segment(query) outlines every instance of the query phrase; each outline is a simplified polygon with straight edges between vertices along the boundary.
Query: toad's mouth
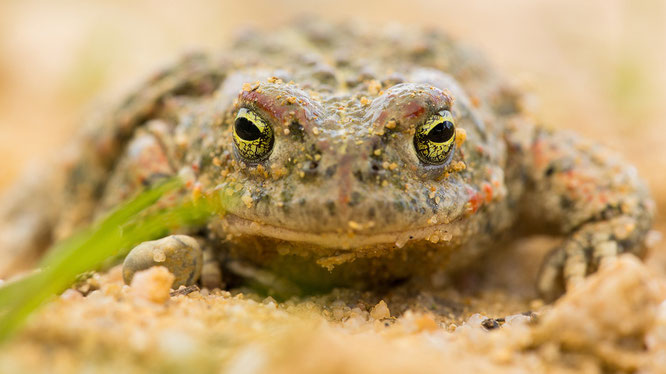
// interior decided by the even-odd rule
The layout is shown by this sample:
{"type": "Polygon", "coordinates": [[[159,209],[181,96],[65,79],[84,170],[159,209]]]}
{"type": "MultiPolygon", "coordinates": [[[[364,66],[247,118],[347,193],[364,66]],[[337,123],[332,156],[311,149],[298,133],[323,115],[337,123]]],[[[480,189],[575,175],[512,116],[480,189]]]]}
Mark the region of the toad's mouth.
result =
{"type": "Polygon", "coordinates": [[[426,240],[432,243],[450,242],[454,236],[453,232],[457,229],[456,223],[440,224],[401,231],[368,233],[361,230],[341,230],[337,232],[317,232],[301,231],[248,219],[232,214],[228,214],[222,218],[223,229],[226,233],[236,236],[260,236],[290,242],[314,245],[325,248],[351,250],[360,248],[393,246],[399,248],[403,247],[408,241],[426,240]]]}

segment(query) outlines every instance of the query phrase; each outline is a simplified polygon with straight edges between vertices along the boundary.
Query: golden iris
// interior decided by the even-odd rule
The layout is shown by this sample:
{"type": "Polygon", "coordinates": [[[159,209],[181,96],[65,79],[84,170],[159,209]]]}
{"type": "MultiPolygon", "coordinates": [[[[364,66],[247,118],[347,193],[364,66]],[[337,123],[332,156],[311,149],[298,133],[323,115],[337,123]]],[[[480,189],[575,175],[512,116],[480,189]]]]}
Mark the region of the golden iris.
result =
{"type": "Polygon", "coordinates": [[[417,155],[424,163],[437,165],[442,164],[448,161],[455,147],[455,139],[456,131],[453,117],[451,113],[445,110],[428,118],[424,123],[417,127],[414,137],[414,144],[417,155]]]}
{"type": "Polygon", "coordinates": [[[273,148],[274,138],[273,130],[267,121],[263,120],[257,113],[245,108],[241,108],[236,117],[233,128],[233,138],[238,154],[245,160],[249,162],[256,162],[261,161],[269,156],[273,148]]]}

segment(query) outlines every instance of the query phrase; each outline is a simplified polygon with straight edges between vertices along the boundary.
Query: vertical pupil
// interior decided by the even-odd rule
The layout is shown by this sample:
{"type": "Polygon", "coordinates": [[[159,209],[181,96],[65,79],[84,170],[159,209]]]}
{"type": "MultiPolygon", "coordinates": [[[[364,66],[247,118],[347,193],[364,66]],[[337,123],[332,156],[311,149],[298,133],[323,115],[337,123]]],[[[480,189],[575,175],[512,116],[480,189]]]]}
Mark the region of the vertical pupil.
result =
{"type": "Polygon", "coordinates": [[[454,133],[454,125],[450,120],[441,122],[431,129],[427,135],[427,139],[433,142],[438,143],[443,143],[449,140],[453,137],[454,133]]]}
{"type": "Polygon", "coordinates": [[[237,135],[242,139],[248,141],[252,141],[257,139],[261,137],[261,133],[259,129],[251,121],[244,117],[236,118],[235,125],[235,130],[237,135]]]}

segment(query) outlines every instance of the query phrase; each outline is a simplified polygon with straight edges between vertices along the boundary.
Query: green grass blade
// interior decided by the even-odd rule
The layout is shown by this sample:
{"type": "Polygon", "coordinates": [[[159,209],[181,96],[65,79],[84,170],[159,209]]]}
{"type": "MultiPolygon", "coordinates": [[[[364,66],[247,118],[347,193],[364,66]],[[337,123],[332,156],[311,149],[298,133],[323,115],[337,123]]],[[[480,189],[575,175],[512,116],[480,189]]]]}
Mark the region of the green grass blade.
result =
{"type": "Polygon", "coordinates": [[[10,282],[0,287],[0,341],[4,341],[23,324],[30,314],[54,295],[63,291],[73,283],[78,275],[84,272],[97,269],[105,260],[113,256],[123,255],[138,243],[162,236],[175,229],[202,224],[212,213],[219,213],[224,210],[218,195],[204,196],[197,200],[187,199],[179,205],[161,209],[150,209],[162,196],[181,187],[180,180],[171,180],[153,189],[144,192],[119,207],[100,222],[53,247],[40,263],[40,270],[16,281],[10,282]]]}

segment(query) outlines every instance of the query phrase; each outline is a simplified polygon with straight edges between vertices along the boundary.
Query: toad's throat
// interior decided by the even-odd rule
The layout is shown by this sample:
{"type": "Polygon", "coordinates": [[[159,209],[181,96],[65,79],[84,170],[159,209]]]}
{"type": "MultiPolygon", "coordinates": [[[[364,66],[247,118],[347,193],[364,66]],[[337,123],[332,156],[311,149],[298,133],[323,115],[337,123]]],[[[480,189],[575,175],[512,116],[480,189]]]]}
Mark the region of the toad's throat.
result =
{"type": "Polygon", "coordinates": [[[320,247],[352,250],[361,248],[394,246],[400,248],[404,246],[408,241],[427,241],[431,243],[444,243],[454,241],[455,233],[461,229],[457,223],[440,224],[401,231],[368,233],[355,231],[351,229],[347,231],[335,232],[315,232],[301,231],[259,222],[248,219],[232,214],[227,214],[222,220],[223,229],[227,234],[243,236],[261,236],[291,242],[315,245],[320,247]]]}

